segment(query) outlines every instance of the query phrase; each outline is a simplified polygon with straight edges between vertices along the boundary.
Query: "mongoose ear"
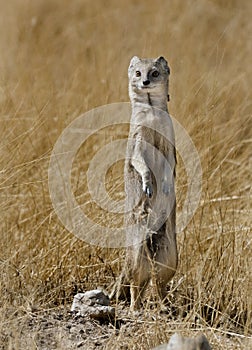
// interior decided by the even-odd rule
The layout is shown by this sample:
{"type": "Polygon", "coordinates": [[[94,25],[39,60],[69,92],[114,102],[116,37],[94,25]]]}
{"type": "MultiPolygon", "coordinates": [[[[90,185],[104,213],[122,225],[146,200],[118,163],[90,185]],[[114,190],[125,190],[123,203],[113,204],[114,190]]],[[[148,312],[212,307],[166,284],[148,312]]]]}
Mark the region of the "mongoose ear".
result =
{"type": "Polygon", "coordinates": [[[136,63],[140,61],[140,58],[136,56],[132,57],[132,58],[130,62],[129,68],[132,68],[136,63]]]}
{"type": "Polygon", "coordinates": [[[166,70],[169,75],[170,73],[170,69],[168,65],[168,63],[164,57],[162,56],[158,57],[156,60],[156,62],[159,62],[162,66],[164,69],[165,70],[166,70]]]}

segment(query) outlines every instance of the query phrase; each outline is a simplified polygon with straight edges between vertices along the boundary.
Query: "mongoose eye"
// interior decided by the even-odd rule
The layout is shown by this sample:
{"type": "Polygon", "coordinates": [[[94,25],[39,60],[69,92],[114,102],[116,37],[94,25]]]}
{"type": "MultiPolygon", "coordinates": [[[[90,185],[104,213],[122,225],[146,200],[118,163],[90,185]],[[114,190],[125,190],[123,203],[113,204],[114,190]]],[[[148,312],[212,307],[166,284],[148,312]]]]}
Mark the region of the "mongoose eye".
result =
{"type": "Polygon", "coordinates": [[[159,75],[159,73],[156,69],[152,74],[153,77],[158,77],[159,75]]]}
{"type": "Polygon", "coordinates": [[[136,71],[135,75],[136,73],[136,77],[140,77],[141,76],[141,72],[140,71],[136,71]]]}

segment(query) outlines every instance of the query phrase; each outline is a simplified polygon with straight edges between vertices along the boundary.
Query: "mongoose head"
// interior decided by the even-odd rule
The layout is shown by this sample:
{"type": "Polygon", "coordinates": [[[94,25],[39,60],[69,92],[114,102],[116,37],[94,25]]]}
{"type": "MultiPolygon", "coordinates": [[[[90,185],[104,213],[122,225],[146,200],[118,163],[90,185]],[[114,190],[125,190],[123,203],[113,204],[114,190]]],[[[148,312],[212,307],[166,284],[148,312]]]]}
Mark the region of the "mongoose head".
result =
{"type": "Polygon", "coordinates": [[[155,59],[141,59],[135,55],[131,60],[128,71],[129,81],[129,89],[130,93],[141,94],[151,93],[153,95],[161,95],[165,94],[165,97],[168,97],[168,87],[169,81],[170,69],[167,62],[165,58],[161,56],[155,59]]]}

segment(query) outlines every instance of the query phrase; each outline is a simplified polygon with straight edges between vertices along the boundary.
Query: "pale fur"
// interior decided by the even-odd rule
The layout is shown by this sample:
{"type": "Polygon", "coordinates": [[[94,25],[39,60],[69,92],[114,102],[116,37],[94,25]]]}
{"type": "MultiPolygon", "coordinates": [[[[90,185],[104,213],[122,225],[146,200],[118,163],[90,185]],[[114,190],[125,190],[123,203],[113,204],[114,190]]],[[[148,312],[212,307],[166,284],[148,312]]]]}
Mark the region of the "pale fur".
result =
{"type": "Polygon", "coordinates": [[[139,308],[141,304],[143,294],[148,283],[152,279],[162,300],[166,297],[166,286],[175,273],[177,266],[177,252],[175,226],[176,213],[175,188],[175,167],[176,163],[174,133],[171,119],[168,113],[167,104],[169,75],[170,71],[166,60],[162,57],[155,59],[141,59],[135,56],[131,60],[128,72],[129,78],[129,94],[132,106],[132,114],[124,172],[126,197],[125,210],[125,226],[127,238],[127,246],[126,263],[117,285],[117,297],[130,295],[132,310],[139,308]],[[166,135],[160,135],[160,130],[166,135]]]}

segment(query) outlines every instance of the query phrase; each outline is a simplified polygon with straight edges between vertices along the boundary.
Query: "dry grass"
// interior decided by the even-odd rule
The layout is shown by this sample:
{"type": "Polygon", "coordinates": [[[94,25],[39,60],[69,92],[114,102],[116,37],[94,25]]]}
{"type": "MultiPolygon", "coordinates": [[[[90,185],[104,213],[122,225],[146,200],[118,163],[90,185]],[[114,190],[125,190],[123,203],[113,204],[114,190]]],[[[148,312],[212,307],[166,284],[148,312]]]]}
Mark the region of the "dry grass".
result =
{"type": "MultiPolygon", "coordinates": [[[[0,138],[1,190],[0,195],[1,221],[0,262],[1,279],[0,283],[1,307],[0,330],[13,329],[12,338],[21,334],[15,318],[21,318],[35,308],[42,310],[69,303],[74,293],[98,286],[108,287],[119,273],[123,258],[122,252],[116,250],[97,248],[79,240],[63,228],[53,210],[48,191],[47,169],[52,148],[63,129],[80,114],[97,106],[120,101],[128,101],[127,88],[127,67],[131,56],[155,57],[161,54],[168,58],[172,73],[170,87],[170,111],[190,134],[200,154],[203,172],[203,188],[201,204],[189,226],[179,235],[180,265],[172,285],[171,297],[176,313],[175,321],[160,320],[140,323],[134,331],[135,337],[132,341],[127,332],[121,332],[110,341],[108,349],[119,348],[119,344],[126,343],[133,349],[146,349],[168,339],[175,328],[189,334],[199,329],[206,330],[216,349],[248,349],[244,342],[250,334],[251,318],[251,238],[250,234],[251,135],[252,90],[251,45],[252,26],[251,17],[252,5],[250,1],[196,0],[192,2],[180,0],[162,1],[93,1],[32,0],[2,2],[0,17],[0,138]],[[229,335],[235,343],[224,342],[218,335],[229,335]]],[[[94,138],[95,146],[91,143],[81,148],[73,169],[73,185],[77,195],[86,194],[85,175],[90,157],[99,146],[99,138],[94,138]]],[[[187,184],[183,165],[179,158],[177,173],[177,191],[180,208],[187,184]]],[[[2,337],[3,349],[16,349],[10,337],[2,337]]],[[[113,173],[119,180],[109,180],[116,185],[121,181],[122,167],[118,166],[113,173]]]]}

